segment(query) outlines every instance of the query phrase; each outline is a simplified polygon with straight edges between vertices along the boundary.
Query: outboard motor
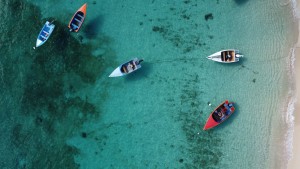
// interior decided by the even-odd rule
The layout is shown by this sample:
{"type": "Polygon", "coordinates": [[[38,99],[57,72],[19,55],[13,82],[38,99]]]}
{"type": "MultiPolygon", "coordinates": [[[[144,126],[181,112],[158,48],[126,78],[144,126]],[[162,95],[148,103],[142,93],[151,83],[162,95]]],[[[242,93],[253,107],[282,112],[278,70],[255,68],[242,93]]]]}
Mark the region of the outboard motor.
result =
{"type": "Polygon", "coordinates": [[[139,64],[144,61],[142,60],[144,59],[139,59],[141,60],[138,60],[138,64],[139,64]]]}
{"type": "Polygon", "coordinates": [[[240,58],[244,56],[240,54],[236,54],[236,58],[240,58]]]}

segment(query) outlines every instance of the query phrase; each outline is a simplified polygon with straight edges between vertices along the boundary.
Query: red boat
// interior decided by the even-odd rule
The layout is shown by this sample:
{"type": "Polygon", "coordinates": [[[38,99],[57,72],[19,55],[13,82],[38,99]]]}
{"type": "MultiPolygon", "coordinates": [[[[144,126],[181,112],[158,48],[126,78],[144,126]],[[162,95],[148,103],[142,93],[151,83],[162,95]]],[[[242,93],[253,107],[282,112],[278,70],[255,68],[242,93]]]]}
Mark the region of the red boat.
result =
{"type": "Polygon", "coordinates": [[[226,100],[218,106],[210,115],[203,129],[203,130],[207,130],[213,128],[223,122],[233,113],[235,109],[233,104],[235,103],[231,102],[229,104],[228,100],[226,100]]]}
{"type": "Polygon", "coordinates": [[[74,15],[69,23],[68,28],[69,26],[71,32],[72,31],[78,32],[86,16],[86,11],[87,3],[86,3],[78,9],[74,15]]]}

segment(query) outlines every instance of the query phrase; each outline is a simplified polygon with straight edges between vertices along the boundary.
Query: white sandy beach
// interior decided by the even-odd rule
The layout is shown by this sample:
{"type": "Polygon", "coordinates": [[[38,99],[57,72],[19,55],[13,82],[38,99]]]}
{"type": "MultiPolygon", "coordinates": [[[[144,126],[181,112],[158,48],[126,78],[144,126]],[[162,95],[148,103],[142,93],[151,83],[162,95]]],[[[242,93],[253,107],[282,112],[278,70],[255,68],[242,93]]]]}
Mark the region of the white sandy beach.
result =
{"type": "MultiPolygon", "coordinates": [[[[294,124],[293,143],[293,155],[288,164],[288,169],[299,169],[300,167],[300,118],[299,114],[300,110],[300,78],[296,78],[300,76],[300,33],[299,35],[300,29],[300,23],[299,25],[300,19],[298,18],[299,29],[298,30],[298,41],[296,45],[295,54],[296,61],[295,64],[295,74],[296,90],[297,88],[296,94],[297,100],[295,105],[294,116],[294,124]]],[[[297,0],[297,8],[299,12],[300,10],[300,0],[297,0]]]]}
{"type": "MultiPolygon", "coordinates": [[[[288,169],[299,169],[300,167],[300,118],[299,114],[300,108],[300,78],[296,78],[296,85],[297,91],[296,96],[297,94],[297,101],[295,107],[294,115],[295,119],[294,121],[295,123],[293,137],[293,156],[291,160],[289,161],[288,165],[288,169]]],[[[300,76],[300,59],[298,58],[296,58],[295,69],[296,67],[295,77],[300,76]]],[[[300,56],[300,42],[298,41],[296,50],[295,52],[296,56],[300,56]]],[[[300,27],[299,28],[300,30],[300,27]]]]}

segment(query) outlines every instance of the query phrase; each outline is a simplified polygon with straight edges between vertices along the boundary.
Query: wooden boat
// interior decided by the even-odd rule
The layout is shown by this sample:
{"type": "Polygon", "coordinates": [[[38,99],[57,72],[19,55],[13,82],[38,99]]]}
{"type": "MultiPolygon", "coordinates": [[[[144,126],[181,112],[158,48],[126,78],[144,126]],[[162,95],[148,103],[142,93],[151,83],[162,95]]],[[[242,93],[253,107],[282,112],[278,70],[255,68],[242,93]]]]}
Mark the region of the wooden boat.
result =
{"type": "Polygon", "coordinates": [[[207,130],[213,128],[218,125],[225,121],[225,120],[229,118],[229,116],[233,113],[235,109],[234,107],[234,103],[232,102],[229,103],[228,100],[226,100],[218,106],[210,115],[203,129],[203,130],[207,130]]]}
{"type": "Polygon", "coordinates": [[[141,64],[139,64],[143,61],[142,59],[140,60],[137,58],[135,58],[117,67],[109,76],[110,77],[117,77],[126,75],[131,73],[141,68],[141,64]]]}
{"type": "Polygon", "coordinates": [[[239,50],[231,49],[226,49],[228,50],[223,50],[215,53],[207,57],[207,59],[213,60],[214,61],[224,63],[230,63],[237,62],[240,60],[238,59],[244,56],[239,53],[239,50]]]}
{"type": "Polygon", "coordinates": [[[70,28],[70,31],[78,32],[83,23],[86,16],[86,12],[87,4],[86,2],[84,5],[79,8],[73,16],[70,22],[69,23],[68,27],[70,28]]]}
{"type": "MultiPolygon", "coordinates": [[[[43,27],[38,36],[36,43],[36,47],[38,47],[44,44],[48,39],[53,31],[55,27],[56,26],[48,21],[47,20],[43,27]]],[[[33,47],[34,49],[36,48],[34,47],[33,47]]]]}

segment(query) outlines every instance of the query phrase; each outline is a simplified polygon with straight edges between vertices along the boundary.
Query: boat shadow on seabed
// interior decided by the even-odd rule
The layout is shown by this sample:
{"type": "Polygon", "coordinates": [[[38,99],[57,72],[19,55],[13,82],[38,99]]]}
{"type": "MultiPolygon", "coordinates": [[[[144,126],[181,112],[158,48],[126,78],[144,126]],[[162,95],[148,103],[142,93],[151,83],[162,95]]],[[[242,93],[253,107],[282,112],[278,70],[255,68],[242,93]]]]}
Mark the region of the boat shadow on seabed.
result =
{"type": "Polygon", "coordinates": [[[143,64],[142,68],[141,69],[136,71],[133,73],[129,74],[125,76],[126,81],[131,82],[129,81],[134,81],[141,80],[143,78],[147,78],[147,77],[152,70],[152,64],[148,63],[146,62],[148,61],[144,61],[143,64]]]}
{"type": "Polygon", "coordinates": [[[92,39],[96,37],[97,37],[98,31],[99,33],[103,25],[103,16],[99,15],[95,17],[95,18],[88,22],[87,23],[84,29],[83,30],[85,37],[87,37],[88,39],[92,39]]]}
{"type": "Polygon", "coordinates": [[[227,64],[222,63],[218,62],[215,62],[215,64],[219,64],[221,66],[229,67],[233,67],[233,68],[238,66],[236,65],[244,65],[245,62],[247,62],[247,58],[245,57],[243,57],[243,58],[238,61],[238,62],[227,64]]]}

